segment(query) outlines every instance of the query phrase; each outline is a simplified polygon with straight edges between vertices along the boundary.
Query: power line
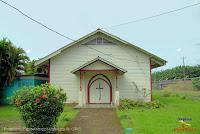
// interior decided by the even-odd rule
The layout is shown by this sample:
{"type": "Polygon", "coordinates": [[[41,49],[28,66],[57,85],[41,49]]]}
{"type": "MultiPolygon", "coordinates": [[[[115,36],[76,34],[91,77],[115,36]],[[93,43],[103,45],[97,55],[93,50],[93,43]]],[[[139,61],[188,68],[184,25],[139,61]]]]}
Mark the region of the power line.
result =
{"type": "Polygon", "coordinates": [[[61,32],[58,32],[55,30],[49,27],[42,23],[31,17],[25,13],[23,12],[19,9],[6,2],[2,0],[0,0],[0,1],[10,7],[18,12],[27,18],[36,23],[49,30],[50,31],[55,33],[58,34],[58,35],[68,39],[69,40],[74,41],[76,41],[71,38],[66,36],[65,35],[60,33],[61,32]]]}
{"type": "MultiPolygon", "coordinates": [[[[47,26],[40,22],[35,19],[34,19],[25,13],[23,12],[19,9],[6,2],[2,0],[0,0],[1,2],[7,5],[21,14],[32,21],[42,26],[52,32],[56,33],[56,34],[65,38],[72,41],[77,42],[77,41],[69,37],[68,37],[61,33],[47,26]]],[[[125,61],[124,60],[138,63],[139,61],[130,60],[126,59],[113,56],[105,53],[92,47],[82,44],[81,45],[83,46],[91,49],[104,55],[107,56],[120,60],[121,60],[125,61]]],[[[143,63],[145,62],[141,61],[139,62],[143,63]]]]}
{"type": "MultiPolygon", "coordinates": [[[[77,42],[77,41],[69,37],[68,37],[61,33],[49,27],[35,19],[34,19],[25,13],[23,12],[19,9],[6,2],[2,0],[0,0],[0,1],[10,7],[18,12],[27,18],[36,23],[42,26],[52,32],[56,33],[56,34],[65,38],[72,41],[77,42]]],[[[95,51],[107,56],[120,60],[125,60],[134,62],[138,62],[136,61],[131,60],[115,57],[113,56],[105,53],[92,47],[82,44],[81,44],[82,46],[87,47],[95,51]]]]}
{"type": "MultiPolygon", "coordinates": [[[[42,23],[31,17],[25,13],[23,12],[19,9],[6,2],[2,0],[0,0],[0,1],[10,7],[18,12],[27,18],[36,23],[47,29],[52,32],[56,33],[56,34],[65,38],[72,41],[77,42],[77,41],[69,37],[68,37],[61,33],[49,27],[42,23]]],[[[92,47],[82,44],[81,45],[83,46],[91,49],[104,55],[107,56],[120,60],[124,61],[124,60],[132,62],[136,62],[139,66],[140,69],[144,74],[146,76],[144,72],[141,68],[139,63],[141,63],[139,62],[144,63],[144,61],[140,61],[140,62],[137,60],[136,61],[132,60],[125,59],[113,56],[105,53],[92,47]]]]}
{"type": "Polygon", "coordinates": [[[147,17],[142,18],[127,22],[119,24],[107,26],[108,27],[104,27],[101,29],[106,29],[120,26],[125,25],[132,23],[138,22],[150,19],[164,15],[176,12],[182,10],[192,7],[199,5],[200,5],[200,2],[195,4],[190,5],[180,8],[173,10],[172,10],[158,14],[147,17]]]}

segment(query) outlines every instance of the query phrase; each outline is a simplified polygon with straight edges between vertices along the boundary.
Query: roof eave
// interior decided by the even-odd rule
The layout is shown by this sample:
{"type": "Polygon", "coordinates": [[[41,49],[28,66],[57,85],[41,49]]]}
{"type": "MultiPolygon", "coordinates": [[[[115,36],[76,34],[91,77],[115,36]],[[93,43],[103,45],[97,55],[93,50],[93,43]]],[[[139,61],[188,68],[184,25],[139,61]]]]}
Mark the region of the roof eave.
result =
{"type": "Polygon", "coordinates": [[[153,69],[159,67],[166,65],[167,61],[158,59],[156,59],[153,57],[151,57],[151,62],[154,62],[154,64],[151,63],[153,68],[153,69]]]}

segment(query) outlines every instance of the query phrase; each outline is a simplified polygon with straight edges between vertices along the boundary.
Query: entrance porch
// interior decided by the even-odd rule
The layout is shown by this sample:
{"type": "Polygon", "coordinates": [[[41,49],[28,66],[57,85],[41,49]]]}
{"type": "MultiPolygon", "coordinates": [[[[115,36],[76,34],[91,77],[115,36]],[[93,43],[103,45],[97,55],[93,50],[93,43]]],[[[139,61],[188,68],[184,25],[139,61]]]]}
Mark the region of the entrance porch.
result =
{"type": "Polygon", "coordinates": [[[78,97],[79,97],[79,103],[77,107],[80,108],[112,108],[118,105],[119,105],[119,99],[118,80],[118,76],[119,76],[126,72],[125,70],[120,68],[113,64],[99,57],[96,58],[71,72],[79,76],[80,80],[80,89],[78,97]]]}

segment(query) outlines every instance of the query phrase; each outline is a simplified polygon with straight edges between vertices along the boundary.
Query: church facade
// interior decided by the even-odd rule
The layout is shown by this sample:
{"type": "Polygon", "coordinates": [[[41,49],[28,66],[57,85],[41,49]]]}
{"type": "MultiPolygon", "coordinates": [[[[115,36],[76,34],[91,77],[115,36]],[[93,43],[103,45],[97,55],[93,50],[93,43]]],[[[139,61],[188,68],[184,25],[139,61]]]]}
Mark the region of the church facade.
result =
{"type": "Polygon", "coordinates": [[[49,83],[61,88],[66,92],[68,98],[66,103],[78,103],[78,106],[82,107],[83,106],[95,104],[99,105],[104,104],[115,106],[119,105],[119,99],[126,98],[134,100],[151,101],[152,97],[152,69],[158,67],[165,65],[166,61],[161,58],[142,49],[130,43],[115,36],[100,29],[98,29],[93,32],[86,35],[78,40],[71,43],[65,46],[41,59],[36,62],[36,66],[40,66],[44,65],[48,66],[49,83]]]}

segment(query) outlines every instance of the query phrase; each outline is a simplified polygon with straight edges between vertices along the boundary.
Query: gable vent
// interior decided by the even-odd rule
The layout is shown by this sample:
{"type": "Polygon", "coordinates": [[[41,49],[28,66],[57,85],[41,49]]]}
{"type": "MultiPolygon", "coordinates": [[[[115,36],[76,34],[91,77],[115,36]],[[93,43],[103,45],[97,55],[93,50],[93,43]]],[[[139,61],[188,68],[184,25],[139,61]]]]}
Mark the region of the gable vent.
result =
{"type": "Polygon", "coordinates": [[[116,44],[112,42],[101,37],[98,37],[84,44],[87,45],[109,45],[116,44]]]}

